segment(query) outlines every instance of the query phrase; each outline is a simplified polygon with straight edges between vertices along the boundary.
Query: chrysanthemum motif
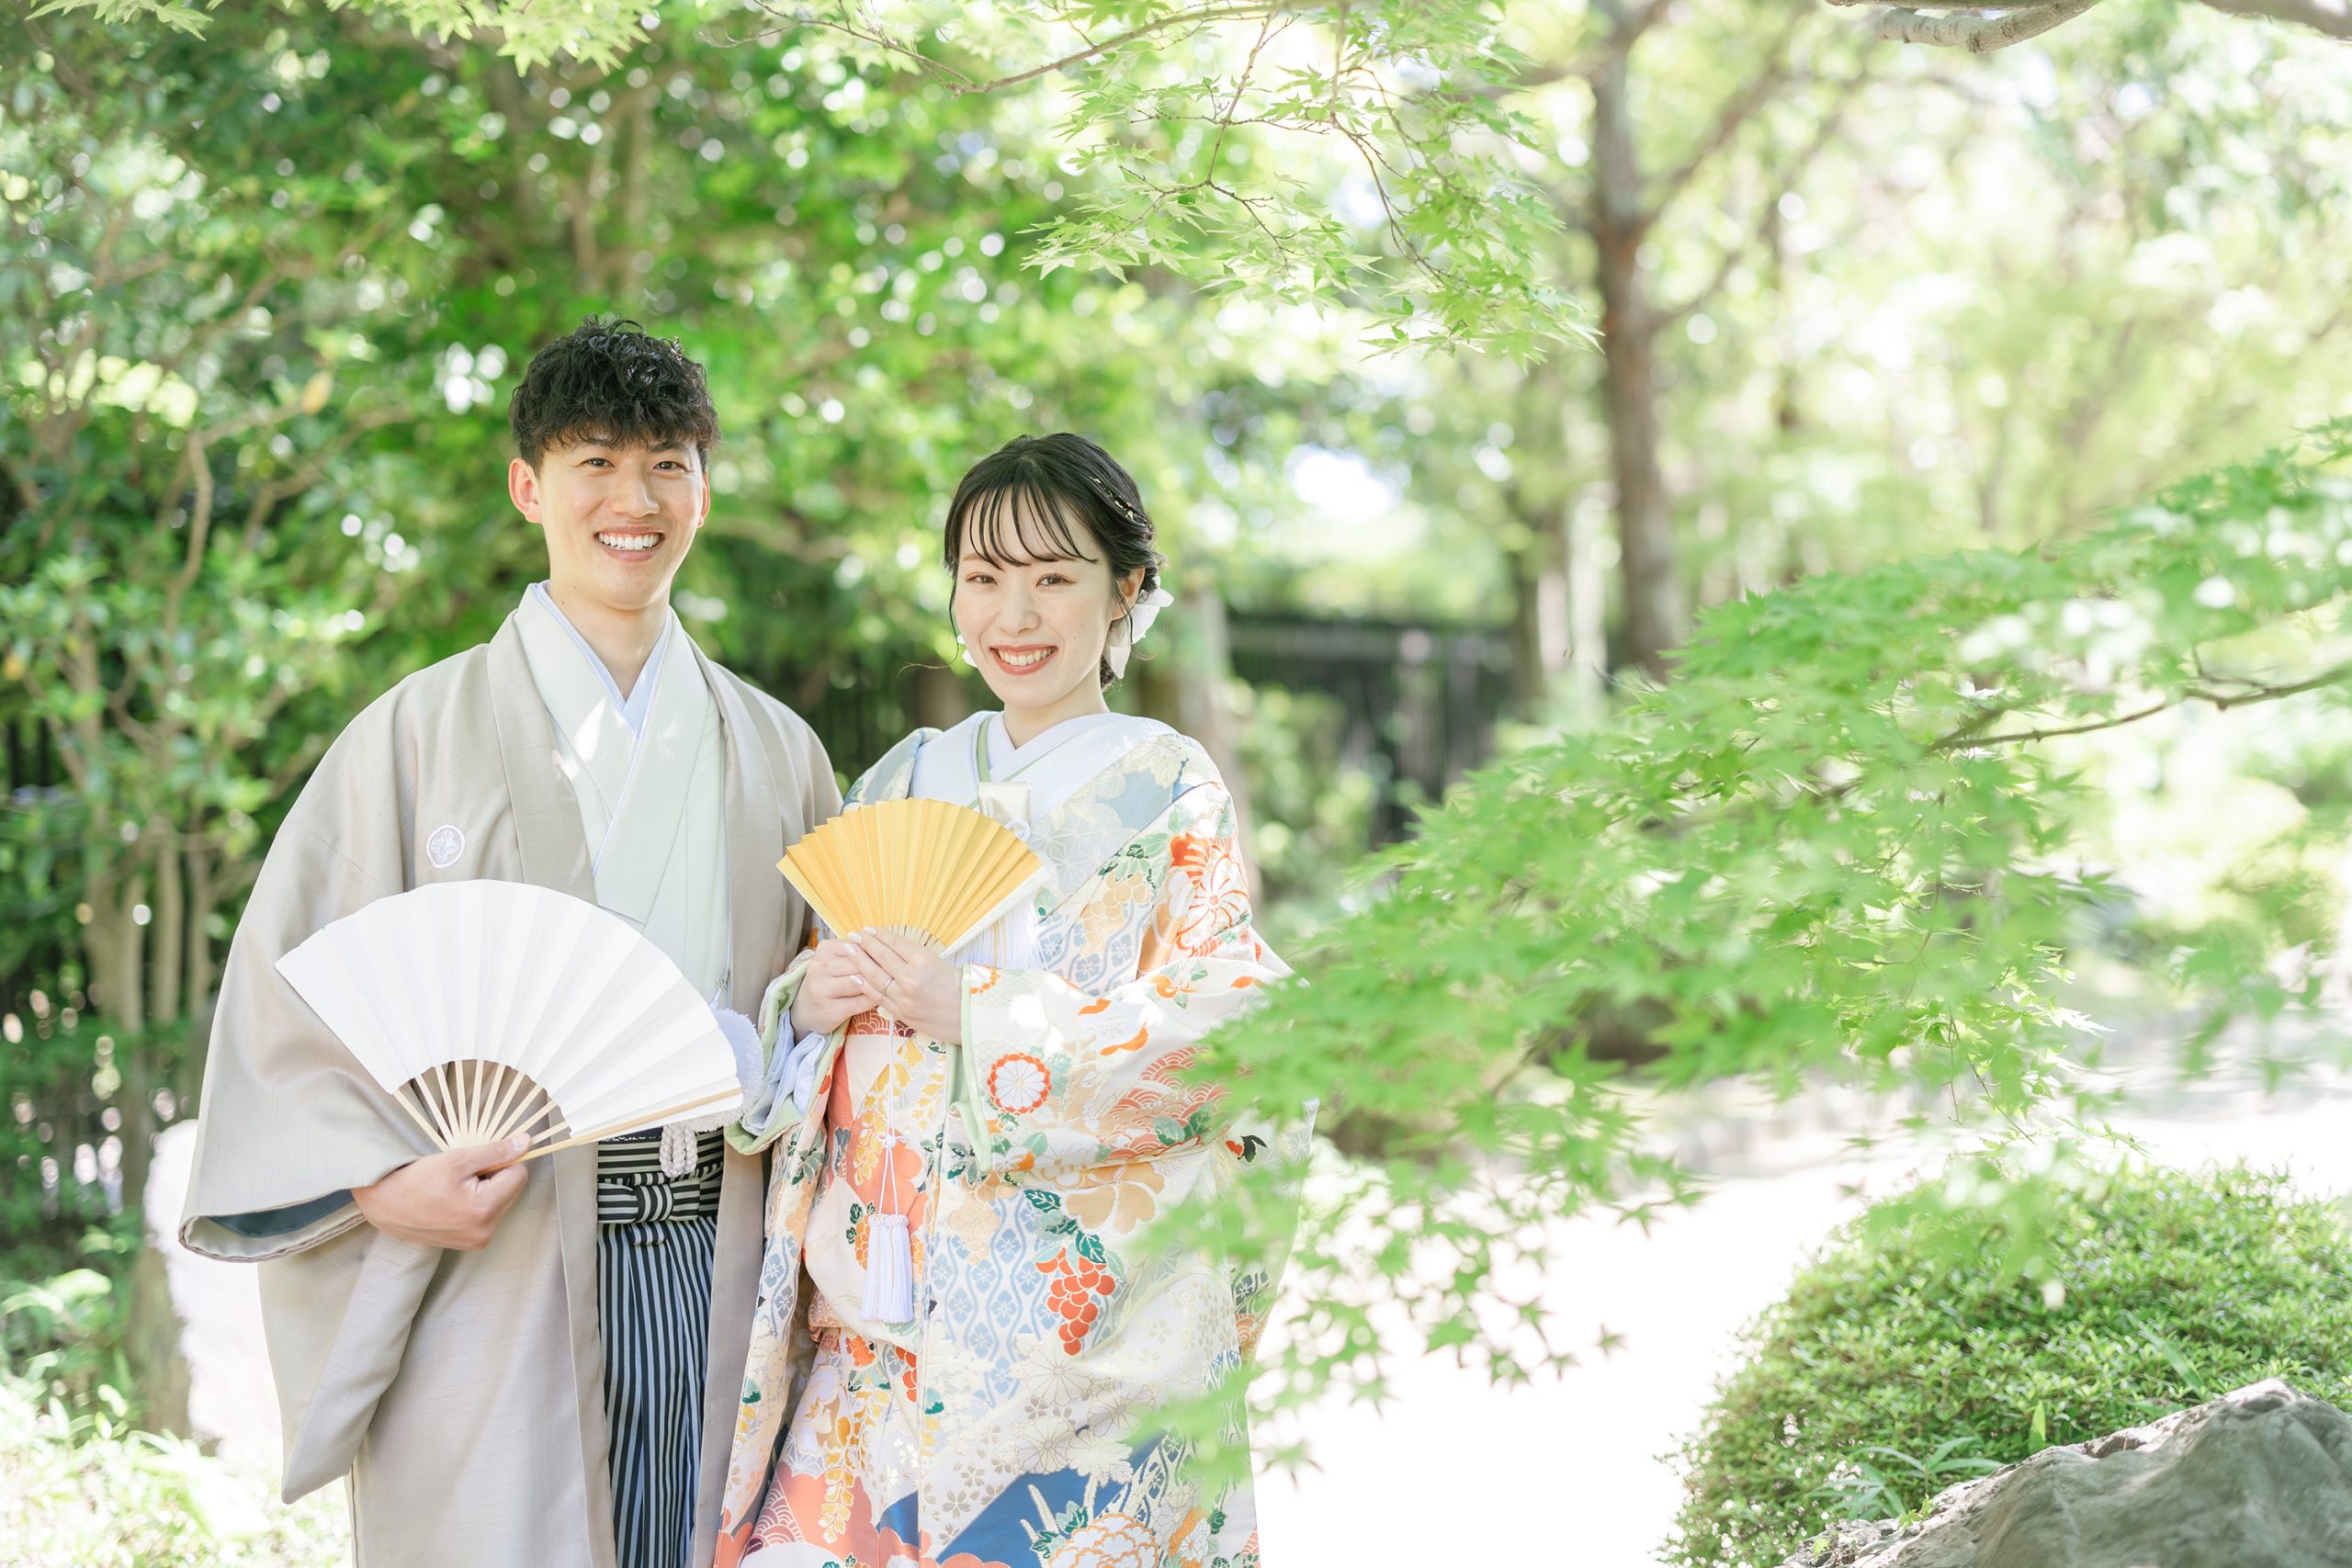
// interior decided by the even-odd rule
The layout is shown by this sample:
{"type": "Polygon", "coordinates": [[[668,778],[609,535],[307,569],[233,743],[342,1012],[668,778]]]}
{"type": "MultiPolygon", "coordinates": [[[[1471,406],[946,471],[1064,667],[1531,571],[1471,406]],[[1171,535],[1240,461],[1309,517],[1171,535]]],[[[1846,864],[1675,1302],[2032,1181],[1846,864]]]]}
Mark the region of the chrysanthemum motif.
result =
{"type": "Polygon", "coordinates": [[[1090,1482],[1123,1483],[1132,1479],[1133,1470],[1126,1445],[1109,1434],[1096,1429],[1079,1434],[1069,1449],[1069,1463],[1090,1482]]]}
{"type": "Polygon", "coordinates": [[[1160,1560],[1159,1545],[1148,1528],[1134,1518],[1119,1514],[1102,1514],[1068,1537],[1059,1551],[1092,1568],[1153,1568],[1160,1560]]]}
{"type": "Polygon", "coordinates": [[[1069,1447],[1074,1436],[1065,1418],[1047,1416],[1024,1422],[1011,1433],[1012,1458],[1024,1471],[1034,1473],[1047,1473],[1067,1466],[1069,1447]]]}
{"type": "Polygon", "coordinates": [[[989,1072],[987,1083],[990,1099],[1000,1109],[1013,1114],[1023,1114],[1034,1111],[1045,1103],[1050,1090],[1050,1077],[1044,1063],[1032,1055],[1015,1053],[999,1058],[989,1072]]]}
{"type": "Polygon", "coordinates": [[[1092,1372],[1069,1358],[1050,1339],[1039,1339],[1033,1344],[1021,1368],[1022,1382],[1040,1398],[1061,1409],[1076,1404],[1091,1393],[1097,1380],[1092,1372]]]}

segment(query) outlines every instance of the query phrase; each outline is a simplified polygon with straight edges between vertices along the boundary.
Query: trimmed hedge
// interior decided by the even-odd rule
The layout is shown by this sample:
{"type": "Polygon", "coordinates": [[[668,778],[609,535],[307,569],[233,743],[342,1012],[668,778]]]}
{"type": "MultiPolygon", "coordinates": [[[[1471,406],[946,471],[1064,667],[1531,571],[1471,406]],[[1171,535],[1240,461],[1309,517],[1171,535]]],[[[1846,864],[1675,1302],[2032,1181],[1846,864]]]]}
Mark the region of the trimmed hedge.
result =
{"type": "Polygon", "coordinates": [[[2291,1197],[2279,1176],[2238,1168],[2202,1174],[2130,1168],[2062,1201],[2049,1242],[2052,1273],[2064,1298],[2047,1307],[2041,1285],[2001,1275],[1991,1247],[1954,1268],[1948,1227],[1863,1215],[1798,1276],[1788,1296],[1746,1331],[1747,1360],[1722,1386],[1698,1433],[1680,1450],[1687,1498],[1661,1559],[1693,1568],[1770,1568],[1839,1518],[1881,1517],[1913,1507],[1971,1473],[2143,1422],[2267,1377],[2282,1377],[2305,1393],[2352,1409],[2352,1238],[2332,1205],[2291,1197]]]}

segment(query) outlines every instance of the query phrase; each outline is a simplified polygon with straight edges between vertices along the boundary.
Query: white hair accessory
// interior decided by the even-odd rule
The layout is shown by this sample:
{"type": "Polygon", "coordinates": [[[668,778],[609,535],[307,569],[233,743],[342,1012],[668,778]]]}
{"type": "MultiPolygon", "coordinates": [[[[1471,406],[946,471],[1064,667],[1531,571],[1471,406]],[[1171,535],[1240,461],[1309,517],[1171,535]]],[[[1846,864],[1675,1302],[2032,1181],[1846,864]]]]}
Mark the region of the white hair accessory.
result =
{"type": "Polygon", "coordinates": [[[1127,637],[1106,649],[1105,656],[1114,678],[1123,677],[1134,647],[1142,640],[1160,611],[1175,604],[1173,595],[1162,586],[1155,586],[1151,591],[1139,596],[1124,618],[1128,627],[1127,637]]]}

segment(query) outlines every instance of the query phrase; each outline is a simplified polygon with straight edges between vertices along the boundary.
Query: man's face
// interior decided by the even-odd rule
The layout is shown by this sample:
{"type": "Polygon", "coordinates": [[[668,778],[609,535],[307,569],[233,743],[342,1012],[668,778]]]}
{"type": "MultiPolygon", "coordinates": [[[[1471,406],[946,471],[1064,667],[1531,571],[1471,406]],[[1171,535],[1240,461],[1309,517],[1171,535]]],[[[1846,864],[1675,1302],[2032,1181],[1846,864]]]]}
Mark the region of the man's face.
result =
{"type": "Polygon", "coordinates": [[[587,440],[545,451],[536,468],[518,458],[510,465],[510,493],[518,509],[547,534],[551,584],[560,595],[581,598],[617,612],[633,613],[666,604],[670,586],[709,509],[710,494],[699,454],[691,444],[650,446],[587,440]]]}

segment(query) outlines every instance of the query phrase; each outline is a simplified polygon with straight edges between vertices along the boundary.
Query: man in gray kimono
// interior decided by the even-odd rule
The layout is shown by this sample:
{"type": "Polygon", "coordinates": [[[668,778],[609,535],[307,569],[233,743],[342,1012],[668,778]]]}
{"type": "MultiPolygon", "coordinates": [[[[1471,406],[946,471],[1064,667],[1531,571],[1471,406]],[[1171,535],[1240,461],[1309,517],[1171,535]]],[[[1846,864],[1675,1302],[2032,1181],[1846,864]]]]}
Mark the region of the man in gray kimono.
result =
{"type": "Polygon", "coordinates": [[[277,973],[276,960],[320,929],[378,898],[437,880],[527,881],[594,901],[629,919],[713,1001],[747,1012],[802,942],[808,913],[775,868],[785,845],[838,811],[837,785],[820,745],[797,716],[704,657],[669,607],[670,585],[711,504],[705,463],[719,433],[700,368],[673,343],[594,318],[536,355],[513,400],[512,501],[545,535],[550,567],[490,642],[412,675],[360,715],[330,749],[276,838],[232,946],[212,1037],[183,1239],[211,1257],[259,1260],[268,1345],[282,1407],[288,1499],[348,1474],[358,1561],[368,1568],[463,1568],[530,1562],[600,1568],[678,1568],[708,1562],[762,1258],[763,1168],[701,1124],[568,1150],[527,1167],[511,1164],[520,1144],[437,1152],[277,973]]]}

